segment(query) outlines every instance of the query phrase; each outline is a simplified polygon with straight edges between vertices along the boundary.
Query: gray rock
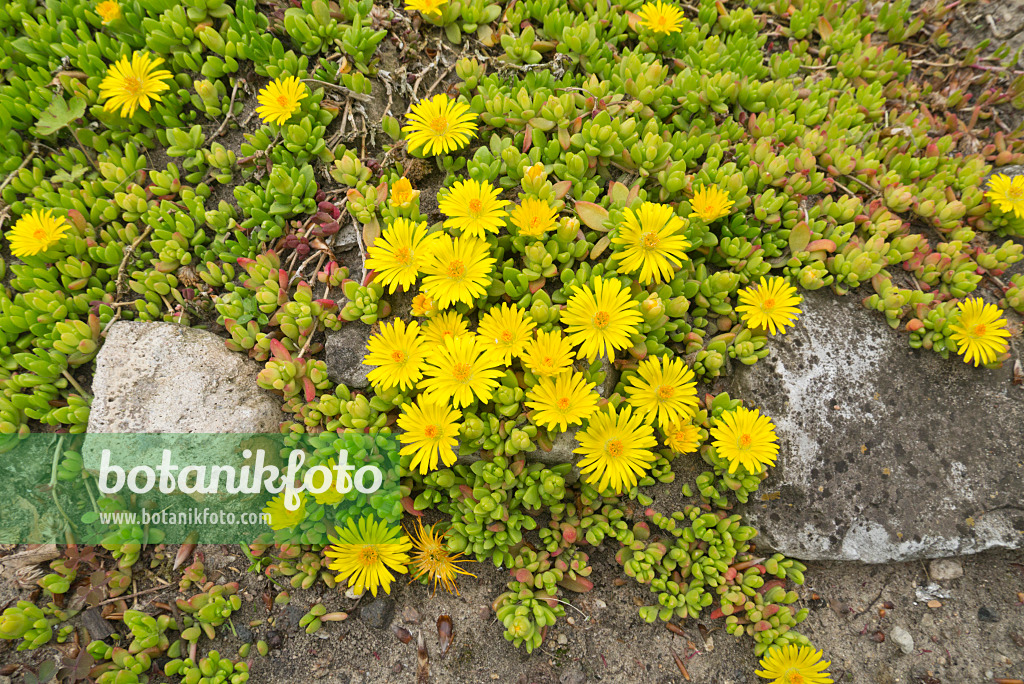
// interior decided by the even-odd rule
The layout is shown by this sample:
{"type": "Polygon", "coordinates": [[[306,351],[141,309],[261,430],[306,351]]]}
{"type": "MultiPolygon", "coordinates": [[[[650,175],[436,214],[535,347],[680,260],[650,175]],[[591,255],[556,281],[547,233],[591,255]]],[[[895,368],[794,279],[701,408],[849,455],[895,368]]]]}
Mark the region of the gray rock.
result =
{"type": "Polygon", "coordinates": [[[890,638],[900,649],[904,654],[909,655],[914,652],[914,640],[910,633],[900,626],[895,626],[890,633],[890,638]]]}
{"type": "Polygon", "coordinates": [[[378,629],[383,629],[389,626],[394,612],[394,601],[388,597],[378,597],[361,609],[360,616],[363,621],[369,626],[378,629]]]}
{"type": "Polygon", "coordinates": [[[949,581],[957,579],[963,576],[964,572],[963,568],[959,561],[952,559],[939,559],[929,563],[928,573],[930,578],[935,581],[949,581]]]}
{"type": "Polygon", "coordinates": [[[527,459],[551,465],[574,462],[578,456],[573,451],[580,446],[576,438],[577,426],[571,426],[568,431],[557,435],[553,441],[551,451],[537,450],[528,454],[527,459]]]}
{"type": "Polygon", "coordinates": [[[344,384],[353,389],[362,389],[369,386],[367,375],[374,367],[363,365],[362,360],[366,352],[366,345],[371,335],[372,327],[358,321],[351,321],[343,324],[341,330],[327,333],[326,358],[328,377],[334,382],[344,384]]]}
{"type": "Polygon", "coordinates": [[[1019,499],[1024,483],[1020,444],[1024,443],[1024,388],[1013,385],[1011,363],[996,371],[972,367],[953,355],[947,361],[929,351],[909,349],[905,333],[890,330],[881,316],[862,308],[856,295],[838,298],[829,292],[804,293],[803,315],[794,330],[770,341],[771,355],[751,367],[738,367],[728,389],[774,419],[781,448],[778,463],[760,489],[781,496],[767,503],[750,503],[744,512],[761,532],[760,545],[797,558],[815,560],[857,560],[870,563],[949,556],[1024,545],[1024,506],[1019,499]]]}

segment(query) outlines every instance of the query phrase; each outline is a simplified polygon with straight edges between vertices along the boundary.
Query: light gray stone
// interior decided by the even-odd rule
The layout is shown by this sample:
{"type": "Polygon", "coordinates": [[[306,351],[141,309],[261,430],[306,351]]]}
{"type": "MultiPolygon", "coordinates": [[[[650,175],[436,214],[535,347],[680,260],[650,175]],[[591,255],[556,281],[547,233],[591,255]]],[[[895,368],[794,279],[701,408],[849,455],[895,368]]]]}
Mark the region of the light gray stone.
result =
{"type": "Polygon", "coordinates": [[[960,578],[964,575],[963,567],[959,561],[952,559],[940,559],[929,562],[928,574],[932,580],[941,582],[954,580],[960,578]]]}
{"type": "Polygon", "coordinates": [[[793,331],[770,340],[771,355],[751,367],[738,367],[728,389],[773,418],[781,446],[778,463],[761,487],[762,493],[780,493],[778,499],[746,505],[745,514],[761,532],[758,544],[804,560],[857,560],[870,563],[942,557],[1024,545],[1024,450],[1024,388],[1013,385],[1011,363],[996,371],[972,367],[953,355],[947,361],[931,351],[909,349],[906,333],[890,330],[881,316],[863,309],[855,295],[839,298],[822,291],[805,293],[804,313],[793,331]]]}
{"type": "Polygon", "coordinates": [[[354,389],[363,389],[369,386],[367,375],[374,367],[363,365],[362,360],[366,352],[366,346],[372,331],[372,327],[358,321],[351,321],[343,324],[339,331],[327,332],[326,357],[328,376],[334,382],[343,384],[354,389]]]}
{"type": "Polygon", "coordinates": [[[914,650],[914,641],[912,635],[906,630],[900,626],[895,626],[890,633],[890,638],[900,649],[906,655],[910,655],[914,650]]]}

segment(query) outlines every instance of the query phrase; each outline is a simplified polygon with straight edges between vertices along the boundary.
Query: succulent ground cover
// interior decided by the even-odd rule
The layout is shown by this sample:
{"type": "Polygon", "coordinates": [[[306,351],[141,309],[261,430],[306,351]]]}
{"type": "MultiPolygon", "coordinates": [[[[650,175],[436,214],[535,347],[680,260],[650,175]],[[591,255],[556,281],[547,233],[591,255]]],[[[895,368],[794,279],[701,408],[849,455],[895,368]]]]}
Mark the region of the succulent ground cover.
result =
{"type": "MultiPolygon", "coordinates": [[[[780,454],[771,419],[757,410],[758,399],[711,392],[707,383],[770,354],[771,338],[799,323],[801,288],[861,298],[913,346],[978,366],[1010,362],[1024,279],[1001,279],[1024,250],[1024,176],[989,175],[995,167],[1024,163],[1024,78],[1006,49],[948,52],[953,4],[807,2],[699,3],[419,2],[393,7],[369,3],[105,2],[94,4],[16,2],[4,7],[0,123],[5,285],[0,297],[0,431],[8,448],[34,430],[64,433],[49,486],[76,491],[77,512],[131,507],[130,500],[96,500],[77,446],[89,420],[89,366],[116,320],[162,321],[217,330],[229,348],[264,365],[259,385],[281,396],[286,440],[314,439],[317,463],[330,464],[342,450],[399,468],[399,494],[348,507],[330,496],[306,496],[298,512],[272,500],[273,530],[246,549],[253,567],[301,590],[319,582],[376,595],[408,575],[453,590],[477,560],[510,569],[512,579],[492,605],[506,640],[529,651],[539,646],[573,594],[594,586],[588,553],[610,544],[625,574],[651,591],[639,615],[649,622],[716,617],[764,658],[757,675],[776,682],[830,682],[822,656],[799,631],[801,562],[756,551],[756,533],[732,509],[752,497],[780,454]],[[323,356],[323,335],[357,325],[373,326],[365,354],[371,388],[358,390],[331,382],[323,356]],[[645,487],[674,481],[676,459],[701,459],[706,471],[680,486],[692,503],[680,511],[657,510],[645,487]],[[577,464],[543,465],[528,456],[551,449],[567,432],[576,437],[577,464]],[[343,258],[338,239],[350,232],[357,258],[343,258]],[[440,525],[402,529],[427,511],[440,525]]],[[[131,644],[85,643],[69,671],[104,682],[137,682],[165,655],[164,674],[186,681],[245,681],[248,667],[208,648],[238,606],[237,587],[205,583],[201,564],[186,569],[176,610],[153,616],[122,611],[131,644]]],[[[124,595],[137,563],[170,554],[137,526],[117,526],[99,548],[71,547],[40,582],[44,598],[11,606],[0,620],[0,634],[27,649],[73,637],[73,610],[124,595]]],[[[302,619],[308,632],[345,615],[321,604],[302,619]]]]}

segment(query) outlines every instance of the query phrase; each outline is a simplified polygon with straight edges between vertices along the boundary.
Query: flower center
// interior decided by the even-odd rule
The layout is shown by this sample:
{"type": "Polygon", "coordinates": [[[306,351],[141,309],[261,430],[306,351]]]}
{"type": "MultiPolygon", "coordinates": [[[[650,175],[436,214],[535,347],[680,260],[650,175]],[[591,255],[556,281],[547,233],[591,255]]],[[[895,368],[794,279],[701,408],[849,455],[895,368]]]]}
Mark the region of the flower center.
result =
{"type": "Polygon", "coordinates": [[[439,433],[438,427],[434,425],[427,425],[424,429],[424,435],[429,439],[433,439],[437,437],[439,433]]]}
{"type": "Polygon", "coordinates": [[[657,395],[660,400],[669,400],[674,396],[675,392],[675,387],[668,385],[661,385],[657,391],[657,395]]]}
{"type": "Polygon", "coordinates": [[[559,409],[564,411],[568,409],[570,405],[570,401],[568,397],[561,397],[557,400],[556,404],[559,409]]]}
{"type": "Polygon", "coordinates": [[[1024,185],[1013,185],[1007,190],[1006,194],[1009,199],[1013,201],[1017,201],[1024,200],[1024,185]]]}
{"type": "Polygon", "coordinates": [[[462,261],[458,260],[454,260],[448,264],[447,274],[450,279],[457,280],[463,278],[466,273],[466,268],[462,261]]]}
{"type": "Polygon", "coordinates": [[[776,305],[776,300],[773,298],[768,298],[763,300],[761,306],[762,310],[768,312],[774,309],[776,305]]]}
{"type": "Polygon", "coordinates": [[[404,266],[410,265],[412,260],[412,252],[406,247],[400,247],[394,251],[394,259],[404,266]]]}
{"type": "Polygon", "coordinates": [[[376,549],[372,546],[364,546],[358,556],[360,563],[366,566],[377,564],[378,556],[376,549]]]}
{"type": "Polygon", "coordinates": [[[391,359],[393,363],[400,364],[404,362],[407,357],[403,351],[399,350],[393,350],[391,353],[391,359]]]}
{"type": "Polygon", "coordinates": [[[40,242],[44,242],[48,241],[48,232],[41,228],[34,231],[32,235],[34,239],[40,242]]]}
{"type": "Polygon", "coordinates": [[[471,214],[478,215],[482,212],[483,207],[482,200],[476,198],[469,200],[468,205],[469,210],[471,214]]]}
{"type": "Polygon", "coordinates": [[[617,458],[621,456],[623,452],[623,443],[619,440],[611,440],[606,443],[605,449],[608,455],[613,458],[617,458]]]}
{"type": "Polygon", "coordinates": [[[752,443],[752,436],[748,433],[744,433],[740,436],[739,443],[740,448],[749,448],[752,443]]]}
{"type": "Polygon", "coordinates": [[[541,225],[541,218],[538,216],[534,216],[529,219],[529,224],[531,231],[535,232],[539,232],[541,225]]]}
{"type": "Polygon", "coordinates": [[[124,77],[123,86],[124,90],[133,95],[137,94],[141,88],[140,80],[132,76],[124,77]]]}
{"type": "Polygon", "coordinates": [[[660,240],[658,233],[654,231],[649,231],[642,234],[641,241],[643,248],[649,250],[657,249],[660,240]]]}
{"type": "Polygon", "coordinates": [[[602,330],[608,326],[610,322],[610,313],[603,311],[598,311],[593,318],[593,324],[595,328],[602,330]]]}
{"type": "Polygon", "coordinates": [[[285,95],[279,95],[276,99],[278,106],[283,109],[287,110],[291,108],[291,103],[289,98],[285,95]]]}
{"type": "Polygon", "coordinates": [[[438,116],[431,120],[428,125],[431,130],[438,135],[443,135],[448,131],[449,125],[448,119],[443,116],[438,116]]]}
{"type": "Polygon", "coordinates": [[[465,382],[470,376],[470,365],[465,363],[458,363],[453,365],[452,370],[452,377],[458,382],[465,382]]]}
{"type": "Polygon", "coordinates": [[[547,367],[551,367],[554,365],[553,362],[553,358],[549,356],[547,356],[542,359],[542,365],[547,367]]]}
{"type": "Polygon", "coordinates": [[[787,684],[804,684],[805,680],[804,676],[800,672],[791,669],[783,675],[783,681],[787,684]]]}
{"type": "Polygon", "coordinates": [[[514,338],[512,331],[506,330],[501,333],[500,341],[505,344],[509,344],[513,342],[514,338]]]}
{"type": "Polygon", "coordinates": [[[985,337],[987,330],[987,326],[984,324],[976,324],[973,329],[973,334],[977,337],[985,337]]]}

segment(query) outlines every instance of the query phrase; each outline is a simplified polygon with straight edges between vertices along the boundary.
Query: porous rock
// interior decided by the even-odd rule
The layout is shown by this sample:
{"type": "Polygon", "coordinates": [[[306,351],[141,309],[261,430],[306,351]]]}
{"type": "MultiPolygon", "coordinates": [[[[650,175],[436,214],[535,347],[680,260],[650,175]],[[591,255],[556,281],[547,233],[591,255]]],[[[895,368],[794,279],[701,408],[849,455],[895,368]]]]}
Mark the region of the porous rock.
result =
{"type": "Polygon", "coordinates": [[[364,365],[362,360],[366,352],[366,345],[371,335],[372,327],[359,321],[351,321],[343,324],[339,331],[327,332],[326,357],[328,376],[332,381],[348,386],[353,389],[363,389],[369,386],[368,374],[374,367],[364,365]]]}

